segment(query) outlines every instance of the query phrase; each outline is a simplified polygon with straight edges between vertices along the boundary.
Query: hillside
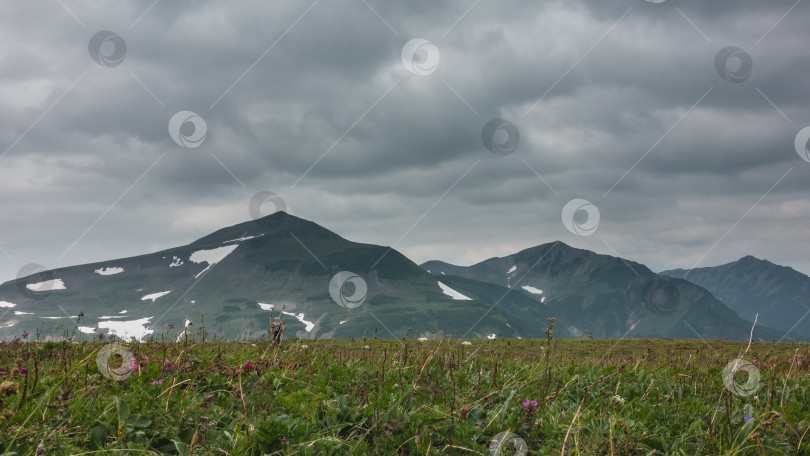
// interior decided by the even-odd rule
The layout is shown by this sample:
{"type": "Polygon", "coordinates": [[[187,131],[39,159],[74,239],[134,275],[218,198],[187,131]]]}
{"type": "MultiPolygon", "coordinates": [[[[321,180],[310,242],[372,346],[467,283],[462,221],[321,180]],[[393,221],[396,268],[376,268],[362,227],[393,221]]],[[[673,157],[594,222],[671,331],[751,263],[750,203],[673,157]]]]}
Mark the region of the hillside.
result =
{"type": "MultiPolygon", "coordinates": [[[[439,261],[431,261],[420,265],[436,277],[455,276],[512,289],[512,293],[532,298],[545,315],[557,317],[557,335],[565,337],[582,337],[617,338],[624,337],[697,338],[742,340],[748,338],[752,324],[741,318],[704,288],[684,280],[658,275],[645,266],[634,262],[571,247],[561,242],[555,242],[527,249],[506,257],[492,258],[470,266],[458,266],[439,261]]],[[[756,340],[777,340],[786,332],[758,326],[753,333],[756,340]]],[[[454,288],[465,290],[463,284],[454,282],[454,288]]]]}
{"type": "Polygon", "coordinates": [[[714,267],[707,267],[690,270],[679,269],[661,272],[661,274],[688,280],[705,288],[743,318],[751,322],[758,313],[758,323],[784,331],[790,331],[810,339],[810,277],[803,274],[789,267],[782,266],[750,256],[746,256],[737,261],[714,267]]]}

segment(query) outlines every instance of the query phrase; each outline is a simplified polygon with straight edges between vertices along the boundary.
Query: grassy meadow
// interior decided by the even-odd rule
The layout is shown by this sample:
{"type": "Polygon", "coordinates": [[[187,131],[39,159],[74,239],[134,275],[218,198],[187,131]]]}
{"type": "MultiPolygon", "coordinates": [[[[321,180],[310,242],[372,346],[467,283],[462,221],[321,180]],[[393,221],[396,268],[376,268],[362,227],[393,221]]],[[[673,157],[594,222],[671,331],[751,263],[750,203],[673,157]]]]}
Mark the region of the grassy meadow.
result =
{"type": "Polygon", "coordinates": [[[804,344],[749,343],[690,340],[595,340],[589,339],[489,340],[417,339],[287,340],[277,347],[264,339],[236,342],[204,340],[201,332],[179,342],[113,343],[109,341],[13,342],[0,345],[0,455],[135,454],[234,455],[756,455],[810,454],[810,345],[804,344]],[[724,368],[737,357],[751,362],[729,379],[723,375],[724,368]]]}

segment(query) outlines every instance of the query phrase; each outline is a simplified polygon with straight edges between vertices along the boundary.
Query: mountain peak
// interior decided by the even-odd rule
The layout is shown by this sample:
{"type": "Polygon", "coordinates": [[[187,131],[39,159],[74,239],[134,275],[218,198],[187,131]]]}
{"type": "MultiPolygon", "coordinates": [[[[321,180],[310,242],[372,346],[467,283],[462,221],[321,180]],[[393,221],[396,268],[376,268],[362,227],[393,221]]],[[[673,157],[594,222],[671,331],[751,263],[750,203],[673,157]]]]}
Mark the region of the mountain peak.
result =
{"type": "Polygon", "coordinates": [[[247,221],[228,227],[220,229],[193,242],[192,245],[220,243],[236,239],[253,238],[262,236],[266,234],[292,233],[300,238],[315,234],[327,238],[342,239],[339,235],[311,221],[297,217],[284,211],[278,211],[263,217],[247,221]]]}
{"type": "Polygon", "coordinates": [[[751,255],[746,255],[738,260],[737,262],[740,263],[756,263],[765,261],[751,255]]]}

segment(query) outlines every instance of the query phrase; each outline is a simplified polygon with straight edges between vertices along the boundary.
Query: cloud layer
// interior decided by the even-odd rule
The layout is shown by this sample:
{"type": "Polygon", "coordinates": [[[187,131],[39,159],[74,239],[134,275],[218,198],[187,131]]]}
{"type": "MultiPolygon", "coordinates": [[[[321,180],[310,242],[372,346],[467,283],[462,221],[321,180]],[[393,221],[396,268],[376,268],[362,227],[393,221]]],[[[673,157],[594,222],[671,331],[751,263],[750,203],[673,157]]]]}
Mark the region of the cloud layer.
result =
{"type": "MultiPolygon", "coordinates": [[[[665,1],[658,4],[641,0],[384,2],[376,0],[333,2],[134,2],[115,4],[89,0],[73,2],[15,2],[0,13],[0,185],[3,229],[0,233],[0,270],[6,281],[32,261],[52,268],[131,255],[184,244],[224,226],[247,220],[250,197],[262,190],[281,194],[292,213],[316,222],[352,240],[394,246],[417,262],[435,259],[467,264],[558,239],[572,245],[643,262],[655,270],[720,264],[751,254],[810,273],[810,203],[807,199],[810,166],[795,149],[794,138],[810,121],[810,52],[805,41],[810,5],[789,1],[665,1]],[[577,197],[597,207],[600,223],[590,236],[576,235],[562,222],[563,207],[577,197]],[[170,135],[170,119],[181,110],[197,114],[202,123],[184,123],[170,135]],[[485,124],[503,118],[510,126],[482,139],[485,124]],[[511,145],[518,148],[493,154],[486,145],[511,145]],[[421,39],[412,54],[402,50],[412,39],[421,39]]],[[[585,224],[585,211],[577,211],[574,223],[585,224]]]]}

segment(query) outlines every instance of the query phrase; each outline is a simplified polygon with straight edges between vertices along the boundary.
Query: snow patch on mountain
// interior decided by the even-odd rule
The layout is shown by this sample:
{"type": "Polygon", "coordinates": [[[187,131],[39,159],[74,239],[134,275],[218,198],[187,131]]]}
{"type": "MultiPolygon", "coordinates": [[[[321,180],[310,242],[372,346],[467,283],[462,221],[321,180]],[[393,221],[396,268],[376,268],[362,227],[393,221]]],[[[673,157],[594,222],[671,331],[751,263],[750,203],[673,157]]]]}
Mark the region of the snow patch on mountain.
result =
{"type": "Polygon", "coordinates": [[[50,319],[54,319],[73,318],[78,318],[78,316],[43,316],[39,318],[50,319]]]}
{"type": "Polygon", "coordinates": [[[213,266],[233,252],[240,244],[234,244],[213,249],[196,251],[190,256],[189,261],[196,263],[208,262],[208,266],[194,277],[197,278],[213,266]]]}
{"type": "Polygon", "coordinates": [[[144,300],[151,300],[153,303],[157,299],[171,292],[171,290],[168,291],[160,292],[159,292],[146,295],[141,298],[142,302],[144,300]]]}
{"type": "Polygon", "coordinates": [[[184,264],[184,263],[179,257],[175,256],[173,256],[173,258],[172,263],[168,266],[171,267],[178,267],[184,264]]]}
{"type": "Polygon", "coordinates": [[[262,310],[269,311],[273,311],[274,307],[274,304],[258,303],[258,305],[262,310]]]}
{"type": "Polygon", "coordinates": [[[141,319],[126,321],[109,321],[99,322],[97,326],[101,329],[104,328],[108,329],[109,334],[113,334],[123,340],[133,339],[136,341],[142,342],[144,337],[155,332],[145,327],[153,317],[146,317],[141,319]]]}
{"type": "Polygon", "coordinates": [[[32,312],[16,311],[14,311],[14,315],[35,315],[32,312]]]}
{"type": "Polygon", "coordinates": [[[81,332],[87,334],[93,334],[95,333],[95,329],[93,327],[79,326],[77,329],[81,332]]]}
{"type": "Polygon", "coordinates": [[[526,285],[524,286],[521,287],[521,288],[530,293],[535,294],[543,294],[543,291],[534,287],[526,285]]]}
{"type": "Polygon", "coordinates": [[[472,298],[468,297],[446,285],[441,282],[437,282],[443,293],[449,296],[455,300],[472,300],[472,298]]]}
{"type": "Polygon", "coordinates": [[[64,283],[61,279],[54,279],[32,284],[27,284],[26,287],[30,290],[37,292],[49,291],[58,290],[62,290],[66,289],[64,283]]]}
{"type": "Polygon", "coordinates": [[[507,274],[510,274],[516,271],[517,267],[518,266],[514,265],[507,271],[507,274]]]}
{"type": "Polygon", "coordinates": [[[123,310],[118,313],[124,314],[127,313],[127,310],[123,310]]]}
{"type": "Polygon", "coordinates": [[[124,269],[121,267],[107,267],[103,268],[97,269],[94,271],[96,274],[103,275],[111,275],[118,274],[124,272],[124,269]]]}
{"type": "Polygon", "coordinates": [[[313,329],[315,325],[311,322],[304,319],[305,315],[304,313],[296,314],[282,311],[283,314],[292,316],[299,320],[299,321],[305,325],[305,332],[309,332],[313,329]]]}
{"type": "Polygon", "coordinates": [[[10,302],[4,301],[0,301],[0,308],[5,308],[3,307],[10,308],[16,307],[16,304],[10,302]]]}
{"type": "Polygon", "coordinates": [[[492,340],[496,339],[497,335],[493,333],[494,334],[487,335],[487,338],[491,340],[492,340]]]}

